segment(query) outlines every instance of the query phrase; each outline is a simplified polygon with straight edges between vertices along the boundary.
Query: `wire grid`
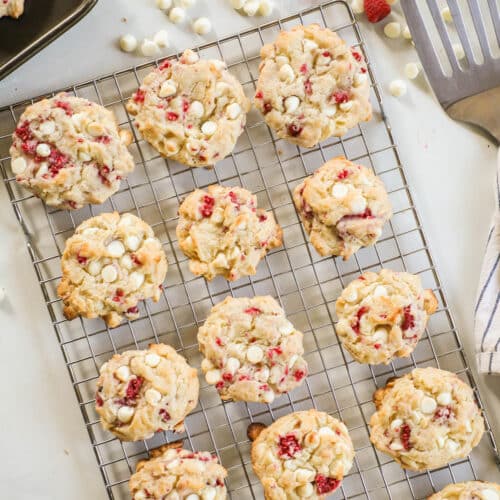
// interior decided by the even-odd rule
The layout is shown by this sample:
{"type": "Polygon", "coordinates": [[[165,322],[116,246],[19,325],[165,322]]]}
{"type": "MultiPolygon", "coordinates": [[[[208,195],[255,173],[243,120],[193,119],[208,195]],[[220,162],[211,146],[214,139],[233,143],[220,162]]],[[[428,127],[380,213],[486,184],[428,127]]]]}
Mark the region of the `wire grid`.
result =
{"type": "MultiPolygon", "coordinates": [[[[15,125],[25,107],[35,100],[16,104],[0,110],[0,167],[16,215],[27,236],[27,244],[48,310],[69,372],[109,499],[129,498],[127,482],[138,460],[148,457],[150,449],[181,438],[187,448],[214,452],[228,471],[227,485],[231,499],[263,498],[262,487],[252,471],[246,427],[252,422],[268,423],[292,411],[314,408],[333,414],[347,425],[356,450],[355,465],[332,498],[423,498],[452,482],[480,478],[482,462],[492,462],[499,456],[489,424],[483,440],[470,456],[434,471],[415,473],[403,470],[387,456],[379,453],[370,445],[368,421],[373,412],[372,393],[390,377],[402,375],[417,366],[436,366],[455,372],[473,386],[480,405],[480,399],[458,337],[405,178],[395,143],[383,110],[380,92],[368,61],[374,117],[370,123],[360,125],[342,138],[332,138],[312,149],[301,149],[277,138],[254,109],[249,113],[247,126],[233,153],[211,169],[192,169],[164,159],[137,135],[123,104],[155,64],[147,64],[71,87],[68,91],[101,103],[115,113],[122,127],[132,130],[135,140],[131,148],[137,166],[117,194],[101,206],[90,206],[77,211],[52,210],[17,185],[10,169],[8,150],[15,125]],[[186,430],[183,434],[158,433],[148,441],[124,443],[102,430],[94,406],[94,391],[99,367],[115,353],[131,348],[145,348],[150,342],[164,342],[173,346],[198,368],[201,360],[196,339],[197,330],[212,307],[227,295],[242,296],[270,294],[278,298],[294,325],[305,333],[304,345],[310,373],[303,385],[269,405],[222,402],[214,388],[201,381],[199,405],[186,419],[186,430]],[[64,318],[56,290],[60,277],[60,259],[65,241],[84,219],[111,210],[135,213],[153,227],[167,254],[169,269],[161,300],[155,305],[149,301],[140,305],[140,318],[110,331],[101,320],[76,319],[70,322],[64,318]],[[284,232],[284,247],[271,252],[259,266],[257,275],[230,283],[220,278],[208,282],[189,273],[187,260],[176,244],[177,209],[183,197],[197,187],[204,187],[212,183],[243,186],[257,195],[260,206],[273,211],[284,232]],[[386,267],[419,274],[425,287],[434,289],[440,305],[412,356],[395,361],[386,367],[357,364],[340,345],[335,334],[335,301],[344,287],[362,272],[386,267]],[[359,250],[348,262],[335,258],[321,258],[309,244],[290,197],[295,185],[326,161],[339,154],[372,167],[385,183],[395,214],[375,246],[359,250]]],[[[336,30],[341,37],[367,54],[352,12],[344,1],[336,0],[273,23],[197,48],[201,58],[222,58],[242,83],[248,97],[254,96],[261,45],[274,40],[280,30],[314,22],[336,30]]]]}

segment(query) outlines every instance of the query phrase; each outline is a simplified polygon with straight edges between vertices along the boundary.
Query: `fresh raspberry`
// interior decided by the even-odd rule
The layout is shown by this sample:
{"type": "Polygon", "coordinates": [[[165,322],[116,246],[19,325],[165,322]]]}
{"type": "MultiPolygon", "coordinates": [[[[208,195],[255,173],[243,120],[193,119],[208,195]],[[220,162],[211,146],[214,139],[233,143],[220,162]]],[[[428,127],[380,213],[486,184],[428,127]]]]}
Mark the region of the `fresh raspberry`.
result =
{"type": "Polygon", "coordinates": [[[279,438],[279,442],[278,447],[279,447],[278,454],[281,458],[292,458],[302,449],[296,437],[291,433],[279,438]]]}
{"type": "Polygon", "coordinates": [[[362,57],[360,53],[354,50],[352,50],[352,54],[356,61],[360,62],[362,61],[362,57]]]}
{"type": "Polygon", "coordinates": [[[332,492],[338,488],[340,484],[340,480],[332,477],[327,477],[321,474],[318,474],[315,479],[317,494],[322,495],[332,492]]]}
{"type": "Polygon", "coordinates": [[[410,426],[407,424],[405,424],[401,426],[400,433],[400,438],[403,446],[406,451],[409,451],[412,447],[411,443],[410,445],[411,430],[410,426]]]}
{"type": "Polygon", "coordinates": [[[403,322],[401,327],[403,331],[409,330],[414,328],[415,326],[415,319],[414,315],[411,314],[411,306],[409,305],[405,307],[404,306],[403,312],[404,316],[403,318],[403,322]]]}
{"type": "Polygon", "coordinates": [[[222,374],[222,379],[227,382],[230,383],[233,381],[233,376],[230,372],[226,372],[222,374]]]}
{"type": "Polygon", "coordinates": [[[244,310],[245,313],[254,316],[259,315],[263,312],[258,308],[254,307],[250,307],[244,310]]]}
{"type": "Polygon", "coordinates": [[[142,265],[142,261],[140,259],[135,253],[131,253],[130,255],[132,262],[138,266],[140,266],[142,265]]]}
{"type": "Polygon", "coordinates": [[[79,264],[85,265],[88,259],[87,257],[82,256],[78,254],[77,256],[77,260],[79,264]]]}
{"type": "Polygon", "coordinates": [[[323,57],[328,58],[326,57],[331,57],[331,53],[328,51],[326,51],[322,53],[323,57]]]}
{"type": "Polygon", "coordinates": [[[183,103],[183,112],[187,112],[189,109],[190,105],[188,101],[186,100],[184,100],[183,103]]]}
{"type": "Polygon", "coordinates": [[[376,23],[380,21],[389,15],[391,11],[391,7],[386,0],[364,0],[364,8],[368,21],[372,23],[376,23]]]}
{"type": "Polygon", "coordinates": [[[356,334],[360,335],[360,321],[363,315],[367,313],[369,309],[367,306],[362,306],[357,312],[355,321],[352,325],[352,329],[354,330],[356,334]]]}

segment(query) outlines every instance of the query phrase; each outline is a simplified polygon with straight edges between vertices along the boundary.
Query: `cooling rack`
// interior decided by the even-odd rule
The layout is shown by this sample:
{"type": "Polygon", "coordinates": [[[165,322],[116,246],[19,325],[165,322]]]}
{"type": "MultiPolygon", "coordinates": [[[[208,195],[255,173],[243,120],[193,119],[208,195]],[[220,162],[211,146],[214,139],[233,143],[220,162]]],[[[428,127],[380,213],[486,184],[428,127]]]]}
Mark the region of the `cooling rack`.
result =
{"type": "MultiPolygon", "coordinates": [[[[266,126],[257,110],[250,111],[246,128],[233,153],[211,169],[191,169],[160,157],[135,131],[124,103],[155,64],[151,63],[79,84],[64,90],[100,103],[115,113],[122,127],[130,129],[135,137],[131,149],[137,167],[114,196],[104,204],[70,212],[50,209],[17,185],[11,171],[8,150],[15,125],[25,107],[39,98],[0,109],[0,169],[16,215],[26,235],[28,248],[85,423],[109,499],[129,499],[127,482],[138,460],[147,458],[150,450],[166,442],[182,439],[185,447],[214,452],[228,471],[227,485],[231,499],[263,499],[261,485],[252,472],[246,428],[252,422],[268,423],[289,412],[315,407],[336,416],[347,425],[357,451],[354,466],[332,498],[383,499],[423,498],[452,482],[481,478],[495,480],[481,475],[485,463],[491,465],[499,456],[489,424],[480,445],[468,457],[434,471],[415,473],[404,471],[386,455],[377,453],[370,443],[367,423],[374,410],[371,394],[391,376],[399,376],[418,366],[434,366],[453,371],[473,386],[480,405],[480,398],[449,311],[406,180],[368,56],[374,119],[358,126],[341,139],[333,138],[312,149],[302,149],[278,139],[266,126]],[[195,336],[211,307],[229,294],[242,297],[269,293],[278,299],[292,322],[305,333],[304,345],[311,373],[303,385],[269,405],[222,402],[215,389],[202,381],[198,407],[186,418],[186,430],[183,434],[159,433],[149,440],[125,444],[101,429],[94,407],[94,389],[99,367],[115,353],[131,348],[144,348],[151,342],[165,342],[175,347],[197,368],[201,361],[195,336]],[[95,214],[113,210],[133,212],[149,223],[164,246],[170,265],[162,297],[156,305],[149,301],[140,305],[140,318],[110,331],[101,320],[76,319],[70,322],[64,318],[56,290],[60,277],[60,259],[65,242],[80,222],[95,214]],[[194,189],[213,183],[243,186],[256,194],[262,207],[273,211],[284,231],[284,247],[271,252],[259,266],[257,275],[231,283],[219,278],[211,282],[192,275],[176,241],[177,209],[182,198],[194,189]],[[435,290],[440,309],[430,318],[428,328],[411,357],[398,360],[387,366],[358,365],[339,344],[334,327],[336,321],[334,304],[343,287],[365,270],[377,270],[385,267],[419,274],[425,287],[435,290]],[[292,202],[291,192],[300,181],[328,159],[341,154],[373,168],[385,184],[395,211],[376,246],[362,249],[346,263],[338,258],[321,258],[309,244],[292,202]]],[[[241,82],[249,98],[254,95],[261,45],[274,40],[280,30],[299,24],[317,23],[337,31],[341,37],[367,55],[360,31],[346,2],[336,0],[260,27],[197,48],[201,58],[222,58],[241,82]]]]}

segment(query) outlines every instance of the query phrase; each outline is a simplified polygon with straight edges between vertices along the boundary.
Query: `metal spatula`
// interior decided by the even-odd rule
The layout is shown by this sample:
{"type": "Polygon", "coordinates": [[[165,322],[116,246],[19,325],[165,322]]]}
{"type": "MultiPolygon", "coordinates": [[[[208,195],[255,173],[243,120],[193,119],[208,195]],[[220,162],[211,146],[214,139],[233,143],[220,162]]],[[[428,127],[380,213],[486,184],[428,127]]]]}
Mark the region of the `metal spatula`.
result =
{"type": "Polygon", "coordinates": [[[429,81],[441,105],[452,118],[480,126],[500,142],[500,58],[493,58],[490,44],[496,40],[488,40],[486,25],[479,3],[483,4],[483,10],[490,15],[497,42],[500,46],[500,13],[499,0],[467,0],[472,20],[484,59],[482,63],[477,63],[474,58],[472,46],[472,34],[468,33],[464,20],[464,11],[460,7],[457,0],[447,0],[457,34],[467,58],[467,67],[461,67],[457,58],[438,4],[436,0],[400,0],[417,51],[429,81]],[[431,36],[424,20],[423,11],[426,3],[450,64],[452,73],[448,77],[444,72],[431,36]]]}

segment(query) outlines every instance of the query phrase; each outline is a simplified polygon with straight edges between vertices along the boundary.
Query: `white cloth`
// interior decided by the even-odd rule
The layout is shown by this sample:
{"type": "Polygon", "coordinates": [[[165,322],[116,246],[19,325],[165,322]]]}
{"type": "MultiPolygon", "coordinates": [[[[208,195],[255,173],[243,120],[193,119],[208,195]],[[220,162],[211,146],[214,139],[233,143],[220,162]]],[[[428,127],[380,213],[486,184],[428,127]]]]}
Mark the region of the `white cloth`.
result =
{"type": "Polygon", "coordinates": [[[483,373],[500,375],[500,186],[499,182],[500,172],[500,151],[499,149],[496,186],[496,212],[494,216],[488,238],[485,255],[480,276],[478,295],[475,311],[475,335],[478,371],[483,373]]]}

